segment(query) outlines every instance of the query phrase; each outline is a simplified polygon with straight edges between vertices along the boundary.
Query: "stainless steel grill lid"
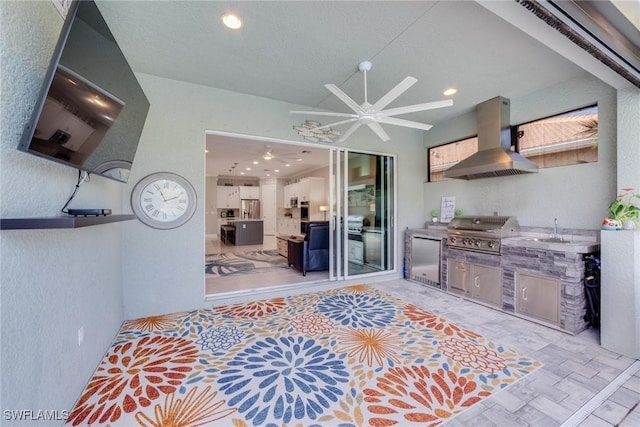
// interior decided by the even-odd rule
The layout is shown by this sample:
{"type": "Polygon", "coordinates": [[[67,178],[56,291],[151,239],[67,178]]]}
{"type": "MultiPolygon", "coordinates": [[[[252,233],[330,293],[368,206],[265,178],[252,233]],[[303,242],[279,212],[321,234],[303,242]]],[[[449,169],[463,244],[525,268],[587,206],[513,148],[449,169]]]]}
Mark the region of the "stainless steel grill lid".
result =
{"type": "Polygon", "coordinates": [[[497,237],[507,237],[519,234],[519,225],[516,217],[512,216],[455,216],[448,225],[448,232],[459,232],[456,234],[463,234],[466,232],[471,232],[475,234],[480,233],[487,233],[497,237]]]}
{"type": "Polygon", "coordinates": [[[492,254],[499,254],[501,250],[501,242],[503,238],[519,235],[519,224],[515,217],[509,216],[457,216],[449,223],[448,232],[447,246],[452,248],[492,254]]]}

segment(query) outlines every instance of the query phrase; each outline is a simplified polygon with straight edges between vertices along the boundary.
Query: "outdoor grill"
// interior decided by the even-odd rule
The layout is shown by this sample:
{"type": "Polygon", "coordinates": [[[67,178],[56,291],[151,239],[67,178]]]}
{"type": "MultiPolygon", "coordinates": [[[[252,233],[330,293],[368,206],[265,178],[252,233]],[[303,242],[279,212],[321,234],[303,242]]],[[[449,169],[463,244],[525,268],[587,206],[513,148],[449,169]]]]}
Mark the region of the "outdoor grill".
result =
{"type": "Polygon", "coordinates": [[[463,250],[493,254],[500,254],[502,239],[519,235],[519,225],[517,219],[512,216],[455,216],[448,225],[448,236],[446,244],[450,248],[454,248],[463,250]]]}

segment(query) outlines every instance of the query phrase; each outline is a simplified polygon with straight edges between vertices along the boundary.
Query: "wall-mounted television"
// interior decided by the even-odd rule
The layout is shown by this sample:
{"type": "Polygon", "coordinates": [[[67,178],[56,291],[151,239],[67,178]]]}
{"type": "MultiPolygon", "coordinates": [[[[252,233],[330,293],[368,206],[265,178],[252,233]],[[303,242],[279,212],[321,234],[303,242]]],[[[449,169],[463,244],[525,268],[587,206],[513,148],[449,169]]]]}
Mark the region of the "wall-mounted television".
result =
{"type": "Polygon", "coordinates": [[[23,151],[85,171],[123,182],[127,182],[149,107],[149,102],[95,3],[91,1],[74,1],[69,10],[40,92],[18,148],[23,151]]]}

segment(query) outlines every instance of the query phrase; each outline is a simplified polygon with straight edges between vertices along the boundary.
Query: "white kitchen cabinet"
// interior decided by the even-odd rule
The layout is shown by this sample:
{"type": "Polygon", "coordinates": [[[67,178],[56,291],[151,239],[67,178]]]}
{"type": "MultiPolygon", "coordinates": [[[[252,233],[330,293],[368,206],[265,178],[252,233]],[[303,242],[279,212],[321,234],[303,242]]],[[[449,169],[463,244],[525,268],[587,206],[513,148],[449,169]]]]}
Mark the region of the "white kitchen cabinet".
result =
{"type": "Polygon", "coordinates": [[[308,177],[302,179],[298,182],[290,184],[284,186],[284,193],[283,208],[292,208],[290,201],[293,197],[298,199],[298,207],[301,202],[309,202],[309,219],[317,221],[324,220],[324,213],[320,211],[319,206],[327,204],[325,193],[325,179],[321,177],[308,177]]]}
{"type": "Polygon", "coordinates": [[[286,185],[284,186],[283,197],[283,207],[286,208],[291,208],[290,199],[291,201],[291,187],[290,185],[286,185]]]}
{"type": "Polygon", "coordinates": [[[516,305],[515,309],[516,313],[547,322],[556,325],[560,325],[560,296],[561,282],[559,278],[546,277],[523,272],[517,272],[515,281],[516,295],[516,305]]]}
{"type": "Polygon", "coordinates": [[[286,258],[288,257],[288,239],[277,238],[277,250],[278,254],[286,258]]]}
{"type": "Polygon", "coordinates": [[[240,190],[238,186],[217,186],[217,207],[223,209],[227,208],[230,209],[240,209],[240,190]]]}
{"type": "Polygon", "coordinates": [[[300,223],[301,223],[300,219],[286,218],[281,218],[278,222],[278,233],[284,235],[290,236],[291,235],[300,235],[300,223]]]}
{"type": "Polygon", "coordinates": [[[502,308],[502,270],[499,268],[480,265],[463,261],[447,259],[448,283],[448,290],[453,293],[467,297],[502,308]]]}
{"type": "Polygon", "coordinates": [[[239,189],[239,196],[241,200],[244,199],[260,199],[260,187],[256,186],[240,186],[239,189]]]}

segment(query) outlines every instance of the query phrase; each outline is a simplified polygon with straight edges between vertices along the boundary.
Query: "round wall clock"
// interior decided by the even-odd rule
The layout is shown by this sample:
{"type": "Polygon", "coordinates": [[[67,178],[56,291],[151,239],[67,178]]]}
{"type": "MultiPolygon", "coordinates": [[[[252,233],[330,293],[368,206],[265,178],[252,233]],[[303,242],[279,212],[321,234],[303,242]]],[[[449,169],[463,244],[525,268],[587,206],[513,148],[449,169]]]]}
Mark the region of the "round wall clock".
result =
{"type": "Polygon", "coordinates": [[[114,179],[123,182],[127,183],[130,173],[132,163],[127,161],[121,160],[114,160],[105,162],[97,166],[94,170],[94,172],[114,179]]]}
{"type": "Polygon", "coordinates": [[[188,180],[176,174],[168,172],[157,172],[149,175],[141,179],[135,186],[131,194],[131,203],[132,209],[140,221],[149,226],[158,229],[170,229],[178,227],[186,223],[192,216],[196,209],[197,201],[196,192],[188,180]]]}

